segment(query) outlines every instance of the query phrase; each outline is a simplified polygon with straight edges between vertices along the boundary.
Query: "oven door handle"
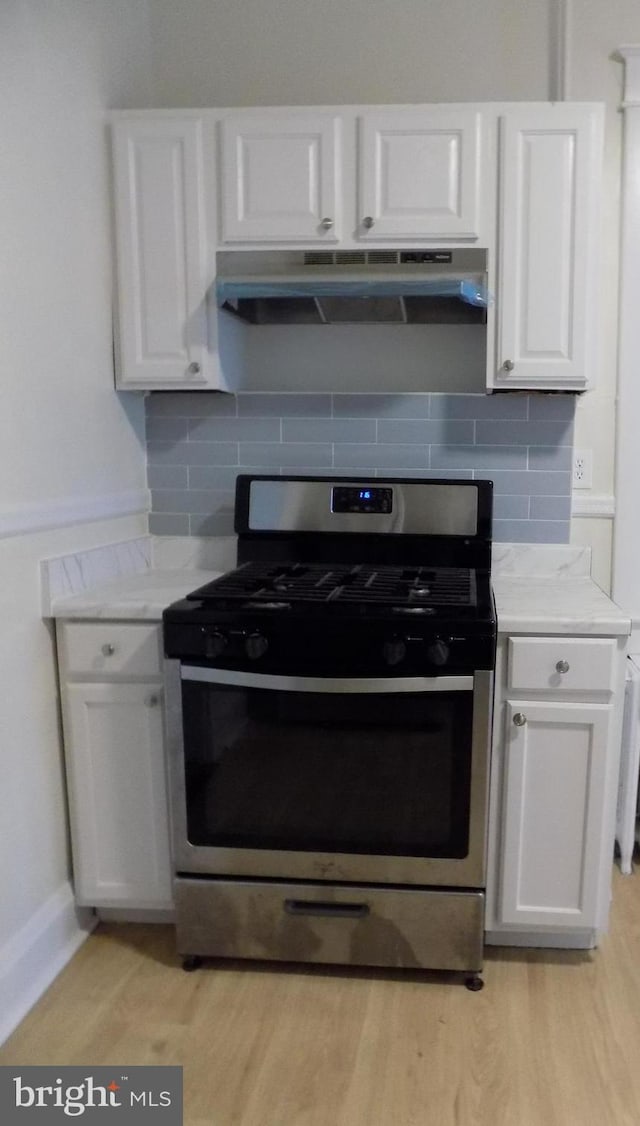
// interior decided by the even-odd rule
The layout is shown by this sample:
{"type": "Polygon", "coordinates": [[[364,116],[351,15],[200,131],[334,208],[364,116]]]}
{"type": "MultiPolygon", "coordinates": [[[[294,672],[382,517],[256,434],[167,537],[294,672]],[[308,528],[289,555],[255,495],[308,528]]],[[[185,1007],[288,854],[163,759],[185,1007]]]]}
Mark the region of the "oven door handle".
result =
{"type": "Polygon", "coordinates": [[[414,693],[471,692],[474,687],[474,676],[405,677],[363,678],[298,677],[255,673],[182,664],[180,671],[181,679],[216,685],[274,690],[336,694],[359,693],[365,694],[394,693],[414,693]]]}

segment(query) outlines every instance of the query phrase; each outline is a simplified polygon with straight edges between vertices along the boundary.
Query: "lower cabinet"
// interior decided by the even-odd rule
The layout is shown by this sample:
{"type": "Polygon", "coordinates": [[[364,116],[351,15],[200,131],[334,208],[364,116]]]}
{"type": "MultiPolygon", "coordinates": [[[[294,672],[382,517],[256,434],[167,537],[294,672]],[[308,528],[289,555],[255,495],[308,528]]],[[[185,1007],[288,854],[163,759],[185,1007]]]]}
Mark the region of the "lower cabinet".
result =
{"type": "Polygon", "coordinates": [[[166,909],[173,905],[164,752],[162,682],[160,678],[159,627],[145,623],[62,623],[57,630],[62,693],[66,765],[72,842],[74,888],[78,903],[88,906],[117,908],[166,909]]]}
{"type": "Polygon", "coordinates": [[[609,907],[624,676],[624,638],[618,645],[615,638],[558,638],[501,638],[498,647],[490,817],[486,930],[489,943],[561,946],[593,946],[606,927],[609,907]]]}
{"type": "MultiPolygon", "coordinates": [[[[489,944],[593,947],[606,927],[609,908],[624,687],[626,638],[500,636],[498,640],[487,870],[486,937],[489,944]]],[[[63,620],[57,627],[75,890],[79,904],[105,908],[165,910],[173,906],[168,807],[165,772],[161,630],[157,623],[63,620]]]]}
{"type": "Polygon", "coordinates": [[[605,786],[608,737],[612,709],[610,705],[558,702],[507,701],[504,740],[504,784],[503,855],[500,885],[500,920],[526,928],[531,925],[590,927],[595,924],[598,894],[598,860],[601,848],[604,811],[602,797],[605,786]]]}

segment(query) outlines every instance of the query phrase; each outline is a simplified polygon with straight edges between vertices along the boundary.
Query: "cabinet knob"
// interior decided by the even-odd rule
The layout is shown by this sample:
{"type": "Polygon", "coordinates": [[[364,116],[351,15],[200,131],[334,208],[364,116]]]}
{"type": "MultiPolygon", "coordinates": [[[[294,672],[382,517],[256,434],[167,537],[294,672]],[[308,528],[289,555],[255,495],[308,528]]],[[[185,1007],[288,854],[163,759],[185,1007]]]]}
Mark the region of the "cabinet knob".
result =
{"type": "Polygon", "coordinates": [[[320,221],[320,226],[323,230],[328,231],[333,228],[333,220],[329,217],[325,217],[320,221]]]}
{"type": "Polygon", "coordinates": [[[160,698],[158,694],[153,694],[148,697],[146,702],[149,707],[154,707],[158,706],[160,698]]]}
{"type": "Polygon", "coordinates": [[[372,216],[365,216],[361,224],[367,229],[373,228],[375,221],[372,216]]]}
{"type": "Polygon", "coordinates": [[[514,370],[514,362],[508,359],[503,362],[502,367],[504,371],[510,372],[514,370]]]}
{"type": "Polygon", "coordinates": [[[516,712],[513,717],[513,722],[515,726],[521,727],[525,725],[527,721],[526,716],[520,712],[516,712]]]}
{"type": "Polygon", "coordinates": [[[104,656],[110,656],[114,655],[115,651],[115,646],[111,643],[106,643],[102,646],[101,651],[104,656]]]}
{"type": "Polygon", "coordinates": [[[570,667],[569,663],[565,660],[559,660],[556,664],[556,671],[561,674],[565,674],[569,671],[570,667]]]}
{"type": "Polygon", "coordinates": [[[188,365],[187,370],[188,375],[198,375],[201,370],[201,366],[198,362],[194,361],[188,365]]]}

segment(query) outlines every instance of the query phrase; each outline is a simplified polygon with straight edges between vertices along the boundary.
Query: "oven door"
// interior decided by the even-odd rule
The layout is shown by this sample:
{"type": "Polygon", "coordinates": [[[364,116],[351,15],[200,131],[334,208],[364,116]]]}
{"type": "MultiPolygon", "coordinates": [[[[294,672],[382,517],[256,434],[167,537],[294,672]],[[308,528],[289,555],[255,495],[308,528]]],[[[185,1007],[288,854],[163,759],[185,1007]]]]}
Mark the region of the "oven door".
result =
{"type": "Polygon", "coordinates": [[[169,662],[167,666],[167,712],[172,829],[176,872],[223,876],[474,887],[484,886],[488,767],[492,689],[492,673],[427,678],[339,679],[265,675],[169,662]]]}

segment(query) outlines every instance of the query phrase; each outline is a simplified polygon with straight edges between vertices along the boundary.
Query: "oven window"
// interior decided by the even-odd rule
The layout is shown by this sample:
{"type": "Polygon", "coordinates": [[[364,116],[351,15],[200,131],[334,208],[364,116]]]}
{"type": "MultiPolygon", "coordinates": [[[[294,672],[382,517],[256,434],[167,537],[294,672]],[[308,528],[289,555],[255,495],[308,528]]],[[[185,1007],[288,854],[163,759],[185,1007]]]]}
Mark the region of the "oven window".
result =
{"type": "Polygon", "coordinates": [[[188,838],[194,845],[409,856],[464,858],[468,853],[473,693],[323,694],[226,687],[182,681],[188,838]]]}

